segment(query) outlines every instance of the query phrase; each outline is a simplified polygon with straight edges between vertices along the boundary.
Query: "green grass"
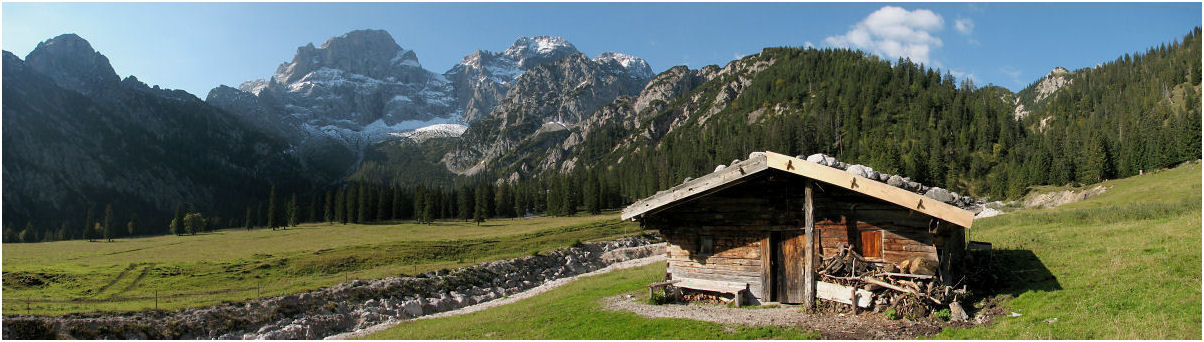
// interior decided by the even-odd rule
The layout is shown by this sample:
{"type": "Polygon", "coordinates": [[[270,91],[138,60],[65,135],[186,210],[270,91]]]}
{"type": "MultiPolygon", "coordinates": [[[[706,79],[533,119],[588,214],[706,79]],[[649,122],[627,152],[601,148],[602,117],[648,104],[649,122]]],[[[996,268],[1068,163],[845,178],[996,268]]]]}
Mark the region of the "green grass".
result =
{"type": "Polygon", "coordinates": [[[692,320],[663,318],[649,319],[624,311],[608,311],[601,307],[600,299],[625,293],[634,293],[639,301],[647,300],[647,284],[660,280],[664,276],[665,266],[661,262],[643,267],[621,270],[578,280],[564,286],[525,300],[473,313],[443,318],[407,321],[384,331],[364,337],[368,339],[765,339],[815,339],[820,336],[804,329],[791,327],[726,325],[692,320]]]}
{"type": "Polygon", "coordinates": [[[577,242],[607,239],[639,232],[635,224],[618,220],[610,214],[595,216],[493,220],[478,226],[472,223],[440,222],[430,225],[405,223],[368,225],[308,224],[282,231],[260,230],[226,230],[194,236],[164,236],[100,242],[72,241],[29,244],[3,244],[3,312],[7,314],[24,313],[47,314],[100,311],[130,311],[155,307],[156,295],[159,309],[170,309],[310,290],[354,279],[368,279],[459,267],[486,261],[518,257],[565,247],[577,242]]]}
{"type": "MultiPolygon", "coordinates": [[[[1111,190],[1092,199],[1051,209],[1024,211],[977,221],[971,233],[974,240],[992,242],[997,250],[1029,252],[1040,260],[1036,264],[1012,264],[1016,280],[1006,290],[1017,295],[1003,304],[1007,309],[1024,314],[1020,318],[998,317],[992,325],[948,329],[934,338],[993,339],[1192,339],[1201,338],[1201,206],[1201,169],[1199,163],[1138,177],[1104,182],[1111,190]],[[1024,273],[1034,266],[1045,267],[1056,279],[1044,279],[1024,273]],[[1055,324],[1044,322],[1057,316],[1055,324]]],[[[662,279],[664,265],[651,266],[614,272],[584,279],[523,301],[461,316],[405,322],[365,338],[376,339],[690,339],[817,338],[814,333],[790,328],[729,326],[691,320],[643,318],[632,313],[601,310],[600,299],[623,293],[635,293],[642,302],[647,300],[646,284],[662,279]]]]}
{"type": "Polygon", "coordinates": [[[973,240],[993,242],[995,249],[1031,251],[1056,279],[1014,284],[1010,290],[1016,297],[1003,303],[1008,310],[1024,314],[1019,318],[997,317],[996,323],[981,327],[948,329],[935,338],[1001,339],[1201,339],[1201,170],[1200,163],[1191,163],[1177,168],[1103,183],[1111,189],[1100,196],[1051,209],[1023,211],[977,221],[971,233],[973,240]],[[1056,316],[1057,322],[1045,323],[1056,316]]]}

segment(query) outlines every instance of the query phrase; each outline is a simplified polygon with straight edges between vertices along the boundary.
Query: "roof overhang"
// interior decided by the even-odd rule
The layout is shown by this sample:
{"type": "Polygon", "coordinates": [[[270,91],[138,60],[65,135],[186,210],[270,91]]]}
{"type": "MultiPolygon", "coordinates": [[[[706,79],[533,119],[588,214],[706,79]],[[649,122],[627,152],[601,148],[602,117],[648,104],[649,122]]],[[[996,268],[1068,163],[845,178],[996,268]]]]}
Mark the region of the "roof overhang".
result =
{"type": "Polygon", "coordinates": [[[885,183],[805,160],[772,152],[766,152],[762,154],[755,154],[748,159],[718,171],[687,182],[638,201],[623,210],[621,216],[624,221],[639,218],[647,214],[671,207],[676,203],[701,196],[737,184],[757,173],[772,169],[776,169],[840,187],[869,196],[967,228],[973,226],[974,214],[961,208],[909,191],[892,186],[885,183]]]}

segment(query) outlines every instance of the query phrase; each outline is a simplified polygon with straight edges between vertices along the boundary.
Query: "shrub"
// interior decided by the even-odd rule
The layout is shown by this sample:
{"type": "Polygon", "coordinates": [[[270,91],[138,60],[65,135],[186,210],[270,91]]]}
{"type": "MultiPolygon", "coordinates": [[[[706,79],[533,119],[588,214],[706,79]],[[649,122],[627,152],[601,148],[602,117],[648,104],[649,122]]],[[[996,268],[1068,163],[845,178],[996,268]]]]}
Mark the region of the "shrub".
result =
{"type": "Polygon", "coordinates": [[[900,318],[900,316],[896,311],[894,308],[888,308],[884,313],[884,317],[890,320],[896,320],[900,318]]]}
{"type": "Polygon", "coordinates": [[[948,321],[951,317],[951,313],[949,309],[947,308],[943,308],[943,309],[933,312],[932,315],[935,318],[940,319],[944,321],[948,321]]]}

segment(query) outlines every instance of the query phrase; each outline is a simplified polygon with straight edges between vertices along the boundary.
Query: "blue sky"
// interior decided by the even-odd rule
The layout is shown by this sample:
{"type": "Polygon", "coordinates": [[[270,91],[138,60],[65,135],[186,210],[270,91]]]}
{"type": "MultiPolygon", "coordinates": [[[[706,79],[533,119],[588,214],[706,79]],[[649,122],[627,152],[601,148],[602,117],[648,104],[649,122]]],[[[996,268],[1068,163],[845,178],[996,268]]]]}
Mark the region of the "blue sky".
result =
{"type": "Polygon", "coordinates": [[[1018,90],[1059,66],[1076,69],[1110,61],[1116,57],[1180,38],[1201,23],[1201,3],[839,3],[241,3],[3,3],[2,47],[24,58],[39,42],[63,33],[77,33],[110,59],[119,76],[134,75],[146,83],[187,90],[203,99],[210,88],[270,76],[278,65],[291,59],[297,47],[313,42],[317,46],[331,37],[362,28],[386,29],[404,48],[415,50],[423,67],[440,74],[476,49],[503,51],[519,36],[559,34],[591,57],[608,50],[644,57],[657,72],[682,63],[692,68],[718,64],[774,46],[851,47],[889,57],[906,56],[974,80],[979,86],[991,83],[1018,90]]]}

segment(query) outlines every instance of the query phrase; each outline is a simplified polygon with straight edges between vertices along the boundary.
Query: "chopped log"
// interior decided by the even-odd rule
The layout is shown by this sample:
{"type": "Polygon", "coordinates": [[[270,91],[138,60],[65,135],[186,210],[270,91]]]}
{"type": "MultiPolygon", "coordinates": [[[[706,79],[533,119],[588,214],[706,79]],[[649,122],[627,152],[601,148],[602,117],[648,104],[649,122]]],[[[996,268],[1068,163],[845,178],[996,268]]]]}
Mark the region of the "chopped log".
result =
{"type": "Polygon", "coordinates": [[[928,280],[930,279],[934,279],[934,276],[928,275],[907,274],[903,273],[886,272],[878,274],[884,276],[903,277],[928,280]]]}
{"type": "Polygon", "coordinates": [[[910,293],[915,295],[918,297],[925,298],[939,305],[944,305],[941,301],[926,295],[918,292],[914,290],[901,287],[876,279],[870,276],[866,276],[860,279],[868,283],[878,285],[886,288],[905,293],[910,293]]]}
{"type": "Polygon", "coordinates": [[[905,293],[912,293],[919,294],[909,289],[905,288],[894,285],[874,278],[870,276],[865,276],[859,279],[865,282],[883,287],[889,289],[905,293]]]}

